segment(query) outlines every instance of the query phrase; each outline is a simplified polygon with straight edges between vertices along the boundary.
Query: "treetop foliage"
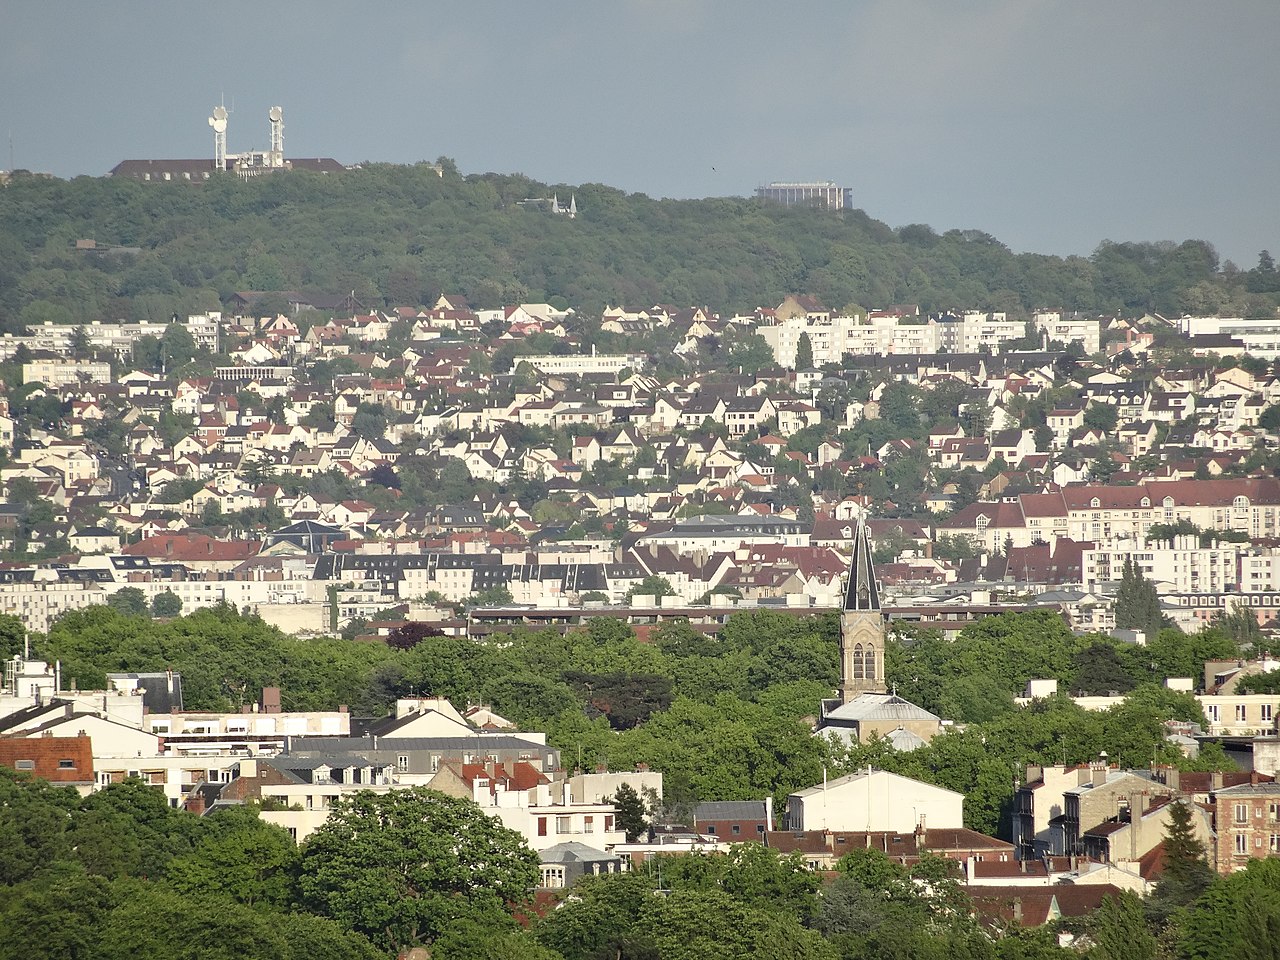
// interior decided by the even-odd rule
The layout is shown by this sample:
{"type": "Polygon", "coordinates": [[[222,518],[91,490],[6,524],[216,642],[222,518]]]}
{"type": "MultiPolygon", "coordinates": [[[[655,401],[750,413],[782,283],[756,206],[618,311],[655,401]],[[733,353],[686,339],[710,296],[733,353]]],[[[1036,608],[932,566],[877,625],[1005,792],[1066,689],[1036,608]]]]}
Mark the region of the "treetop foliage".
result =
{"type": "Polygon", "coordinates": [[[244,181],[220,177],[195,187],[84,177],[69,181],[17,176],[0,195],[0,326],[121,317],[165,322],[172,316],[218,308],[237,290],[354,294],[367,306],[432,303],[441,292],[461,293],[479,305],[557,300],[594,314],[607,304],[706,304],[719,311],[746,311],[803,290],[831,305],[913,302],[930,311],[969,306],[1018,312],[1049,304],[1073,311],[1267,313],[1276,297],[1275,270],[1225,271],[1210,243],[1101,243],[1090,258],[1018,254],[980,230],[953,230],[940,234],[921,224],[894,230],[859,210],[834,212],[790,209],[744,198],[658,200],[596,184],[574,186],[539,183],[519,175],[437,175],[432,167],[372,164],[336,176],[299,172],[244,181]],[[518,200],[575,191],[580,215],[573,221],[519,205],[518,200]],[[74,240],[82,237],[139,250],[94,257],[74,250],[74,240]]]}

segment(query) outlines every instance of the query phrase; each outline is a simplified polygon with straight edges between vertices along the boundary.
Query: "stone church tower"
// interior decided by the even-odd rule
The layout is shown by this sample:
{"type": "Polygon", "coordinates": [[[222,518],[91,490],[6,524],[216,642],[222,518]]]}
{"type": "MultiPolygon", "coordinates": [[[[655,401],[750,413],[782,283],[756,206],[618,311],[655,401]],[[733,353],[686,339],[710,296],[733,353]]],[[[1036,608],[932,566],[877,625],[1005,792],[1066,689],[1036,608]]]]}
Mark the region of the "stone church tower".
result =
{"type": "Polygon", "coordinates": [[[853,553],[845,593],[845,598],[840,623],[841,682],[839,697],[846,704],[862,693],[886,693],[884,681],[884,647],[885,633],[874,567],[870,536],[863,519],[859,517],[854,537],[853,553]]]}

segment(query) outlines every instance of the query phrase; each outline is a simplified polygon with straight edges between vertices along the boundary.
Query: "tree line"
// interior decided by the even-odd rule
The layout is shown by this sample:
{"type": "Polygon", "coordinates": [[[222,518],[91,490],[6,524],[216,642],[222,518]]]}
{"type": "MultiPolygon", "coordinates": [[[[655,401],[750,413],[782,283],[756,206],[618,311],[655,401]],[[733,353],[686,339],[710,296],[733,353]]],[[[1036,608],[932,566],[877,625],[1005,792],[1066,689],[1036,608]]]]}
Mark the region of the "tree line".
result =
{"type": "Polygon", "coordinates": [[[499,174],[461,176],[450,162],[441,178],[431,165],[372,165],[328,177],[301,171],[242,182],[229,176],[193,186],[81,177],[68,181],[17,175],[0,194],[0,325],[9,331],[31,322],[127,318],[165,321],[173,315],[221,308],[238,289],[354,296],[367,307],[431,303],[441,293],[462,293],[480,306],[547,300],[595,314],[605,305],[702,304],[724,312],[777,303],[789,292],[813,292],[831,307],[915,302],[927,310],[973,307],[1020,312],[1045,305],[1080,311],[1270,314],[1280,292],[1274,263],[1265,250],[1252,270],[1221,262],[1211,244],[1202,240],[1150,243],[1102,242],[1090,257],[1019,254],[978,229],[937,232],[921,223],[893,229],[858,210],[834,212],[784,208],[753,199],[664,200],[598,185],[555,185],[499,174]],[[573,221],[519,205],[519,199],[576,190],[580,213],[573,221]],[[122,249],[76,250],[80,237],[122,249]]]}

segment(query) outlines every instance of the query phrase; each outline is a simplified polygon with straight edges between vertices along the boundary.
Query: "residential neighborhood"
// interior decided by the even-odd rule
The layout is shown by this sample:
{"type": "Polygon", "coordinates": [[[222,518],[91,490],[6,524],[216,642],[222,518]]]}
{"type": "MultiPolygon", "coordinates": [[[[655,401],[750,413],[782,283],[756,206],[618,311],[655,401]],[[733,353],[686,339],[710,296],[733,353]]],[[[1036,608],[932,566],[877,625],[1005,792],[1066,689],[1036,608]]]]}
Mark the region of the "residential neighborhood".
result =
{"type": "MultiPolygon", "coordinates": [[[[588,337],[596,322],[542,302],[476,309],[457,295],[417,308],[312,318],[207,314],[162,328],[180,363],[138,364],[157,331],[128,323],[4,339],[25,380],[3,397],[0,609],[37,635],[102,605],[166,620],[200,610],[229,611],[298,638],[337,636],[378,647],[437,635],[488,645],[535,630],[568,636],[607,622],[652,645],[678,630],[713,639],[754,611],[794,620],[839,613],[840,696],[813,704],[812,736],[825,750],[907,757],[967,723],[917,705],[888,682],[884,645],[923,629],[951,643],[985,620],[1042,611],[1070,637],[1113,635],[1139,653],[1166,626],[1193,633],[1228,623],[1260,651],[1280,625],[1279,380],[1266,361],[1179,348],[1177,364],[1151,362],[1147,349],[1165,318],[1076,317],[1043,310],[1026,322],[970,310],[929,317],[904,304],[847,317],[799,294],[749,315],[722,317],[707,307],[608,308],[597,325],[636,344],[630,353],[603,352],[588,337]],[[1145,622],[1133,622],[1131,581],[1156,598],[1145,622]],[[679,371],[644,346],[659,336],[673,345],[679,371]]],[[[935,852],[950,861],[979,918],[1031,927],[1094,912],[1105,896],[1156,891],[1171,817],[1184,813],[1212,868],[1225,875],[1276,851],[1279,689],[1239,686],[1280,668],[1266,656],[1196,663],[1190,676],[1163,676],[1166,690],[1195,696],[1196,716],[1162,731],[1168,751],[1193,758],[1205,743],[1237,761],[1229,772],[1191,773],[1161,760],[1139,769],[1095,760],[1017,770],[1012,835],[972,829],[971,795],[868,764],[781,795],[683,801],[649,764],[589,769],[486,705],[400,695],[389,716],[354,716],[347,705],[290,711],[274,686],[237,712],[184,711],[180,673],[110,673],[103,691],[67,684],[62,666],[24,655],[8,660],[0,703],[0,757],[5,765],[75,787],[83,796],[135,778],[194,816],[250,805],[303,846],[351,796],[423,787],[467,801],[520,836],[539,859],[540,888],[563,891],[586,877],[636,871],[667,857],[727,853],[735,843],[758,843],[819,872],[833,870],[850,849],[871,845],[910,869],[935,852]]],[[[1128,710],[1128,692],[1063,687],[1031,677],[1019,705],[1061,696],[1088,713],[1128,710]]]]}

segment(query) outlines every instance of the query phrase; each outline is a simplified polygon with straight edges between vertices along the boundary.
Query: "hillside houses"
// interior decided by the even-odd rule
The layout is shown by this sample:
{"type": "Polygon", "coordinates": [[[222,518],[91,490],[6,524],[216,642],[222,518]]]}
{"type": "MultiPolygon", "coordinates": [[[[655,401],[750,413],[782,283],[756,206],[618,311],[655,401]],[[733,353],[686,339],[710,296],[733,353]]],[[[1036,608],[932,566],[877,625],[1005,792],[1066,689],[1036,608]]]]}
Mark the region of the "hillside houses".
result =
{"type": "Polygon", "coordinates": [[[610,305],[596,318],[544,303],[477,307],[445,294],[433,304],[321,318],[222,316],[192,319],[206,341],[210,322],[235,363],[208,373],[126,370],[113,382],[72,384],[39,424],[0,397],[0,443],[14,450],[0,475],[13,503],[6,540],[44,550],[8,587],[29,610],[61,609],[134,580],[159,585],[168,577],[186,603],[231,602],[263,608],[313,604],[340,575],[352,609],[437,594],[456,604],[497,587],[526,604],[574,604],[591,595],[620,603],[645,576],[664,579],[684,604],[719,595],[743,603],[824,604],[831,595],[849,523],[862,511],[915,527],[885,534],[884,576],[900,596],[940,598],[965,590],[1074,587],[1106,596],[1126,559],[1135,556],[1185,618],[1203,616],[1200,594],[1215,590],[1263,597],[1276,588],[1271,553],[1280,543],[1280,488],[1265,467],[1275,447],[1280,381],[1272,370],[1194,359],[1152,366],[1124,352],[1107,362],[1101,341],[1140,332],[1144,323],[1039,312],[1029,324],[997,314],[958,310],[929,315],[902,304],[849,319],[802,294],[727,320],[708,307],[610,305]],[[729,345],[761,337],[780,367],[727,367],[729,345]],[[278,535],[292,523],[317,523],[338,532],[313,551],[278,535]],[[822,370],[786,370],[803,335],[822,370]],[[657,337],[678,347],[669,362],[635,349],[657,337]],[[1205,543],[1178,546],[1162,530],[1196,530],[1205,543]],[[565,543],[582,544],[591,561],[564,563],[565,543]],[[119,578],[118,557],[152,564],[119,578]],[[289,563],[255,567],[262,549],[289,563]],[[59,597],[55,605],[31,602],[39,589],[59,597]]]}

